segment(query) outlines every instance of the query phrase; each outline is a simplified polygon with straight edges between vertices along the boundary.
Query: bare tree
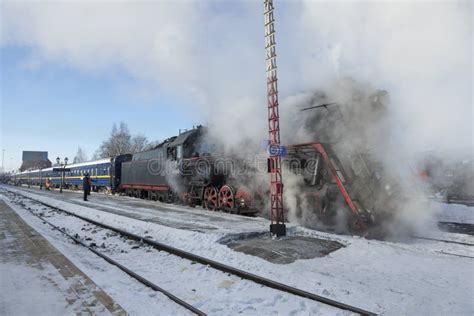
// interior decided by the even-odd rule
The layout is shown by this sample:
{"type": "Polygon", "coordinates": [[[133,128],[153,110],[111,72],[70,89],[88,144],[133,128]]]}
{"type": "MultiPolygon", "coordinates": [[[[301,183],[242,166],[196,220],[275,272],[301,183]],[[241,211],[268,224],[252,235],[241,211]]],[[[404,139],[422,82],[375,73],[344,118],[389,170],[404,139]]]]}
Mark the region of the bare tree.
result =
{"type": "Polygon", "coordinates": [[[79,146],[76,154],[73,160],[73,163],[79,163],[87,161],[87,156],[84,150],[80,147],[79,146]]]}
{"type": "Polygon", "coordinates": [[[133,153],[139,152],[145,150],[147,147],[149,143],[147,138],[143,135],[142,134],[138,134],[134,136],[133,137],[131,141],[131,148],[130,152],[133,153]]]}
{"type": "Polygon", "coordinates": [[[99,149],[95,151],[91,159],[92,160],[99,160],[101,158],[101,154],[100,149],[99,149]]]}
{"type": "Polygon", "coordinates": [[[118,126],[114,122],[110,136],[107,140],[104,141],[94,155],[94,158],[103,158],[112,157],[123,154],[129,153],[133,153],[144,150],[148,144],[148,141],[146,137],[140,134],[136,135],[133,138],[130,132],[126,123],[120,122],[118,126]]]}
{"type": "Polygon", "coordinates": [[[127,126],[124,122],[120,122],[118,127],[114,122],[111,133],[109,138],[102,143],[98,151],[99,158],[104,158],[116,156],[122,154],[129,153],[131,144],[131,137],[130,132],[127,126]]]}

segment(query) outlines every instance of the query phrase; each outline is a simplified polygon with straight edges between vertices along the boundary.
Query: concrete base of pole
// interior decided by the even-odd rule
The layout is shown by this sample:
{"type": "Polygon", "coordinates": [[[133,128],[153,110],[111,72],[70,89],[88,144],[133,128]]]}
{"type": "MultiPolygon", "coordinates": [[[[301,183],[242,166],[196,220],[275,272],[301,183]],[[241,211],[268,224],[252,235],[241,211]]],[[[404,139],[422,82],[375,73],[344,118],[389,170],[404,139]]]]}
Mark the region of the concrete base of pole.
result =
{"type": "Polygon", "coordinates": [[[271,234],[276,236],[277,237],[286,236],[286,225],[284,224],[271,224],[270,227],[270,232],[271,234]]]}

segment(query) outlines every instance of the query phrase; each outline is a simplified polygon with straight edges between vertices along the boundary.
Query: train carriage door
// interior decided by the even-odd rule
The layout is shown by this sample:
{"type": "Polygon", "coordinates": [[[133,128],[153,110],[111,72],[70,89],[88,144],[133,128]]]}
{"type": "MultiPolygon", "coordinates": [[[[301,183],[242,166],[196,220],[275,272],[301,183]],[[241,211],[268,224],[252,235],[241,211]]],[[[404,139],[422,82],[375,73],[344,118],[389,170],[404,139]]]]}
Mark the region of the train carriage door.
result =
{"type": "MultiPolygon", "coordinates": [[[[112,158],[110,166],[109,183],[108,181],[111,190],[113,191],[115,190],[117,186],[116,182],[118,181],[117,178],[117,172],[119,172],[119,169],[117,164],[118,162],[118,157],[120,156],[115,156],[117,157],[112,158]]],[[[105,167],[104,169],[104,174],[105,172],[105,167]]]]}

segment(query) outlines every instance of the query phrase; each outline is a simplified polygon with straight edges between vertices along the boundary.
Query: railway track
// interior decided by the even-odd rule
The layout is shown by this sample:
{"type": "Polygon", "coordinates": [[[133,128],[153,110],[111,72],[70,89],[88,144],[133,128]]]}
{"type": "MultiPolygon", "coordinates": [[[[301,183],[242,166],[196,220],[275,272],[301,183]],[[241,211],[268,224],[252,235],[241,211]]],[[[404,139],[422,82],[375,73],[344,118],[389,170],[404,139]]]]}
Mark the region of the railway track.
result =
{"type": "MultiPolygon", "coordinates": [[[[454,233],[474,236],[474,224],[465,223],[445,222],[438,222],[438,227],[443,231],[450,233],[454,233]]],[[[474,243],[465,242],[443,239],[435,238],[426,236],[412,235],[411,237],[414,239],[427,240],[440,242],[453,244],[457,244],[467,246],[474,246],[474,243]]]]}
{"type": "Polygon", "coordinates": [[[464,234],[474,236],[474,224],[468,223],[463,223],[449,222],[441,221],[439,222],[438,223],[438,227],[445,232],[454,233],[464,234]]]}
{"type": "Polygon", "coordinates": [[[43,217],[37,214],[30,210],[27,210],[33,215],[39,218],[43,222],[49,225],[54,229],[60,232],[66,236],[71,239],[76,243],[86,248],[109,263],[117,267],[128,275],[136,280],[142,284],[156,291],[160,292],[176,303],[187,309],[197,315],[207,315],[207,314],[181,299],[170,292],[164,289],[147,279],[131,270],[110,257],[99,251],[95,248],[88,245],[77,237],[73,236],[68,233],[63,229],[56,225],[50,222],[43,217]]]}
{"type": "Polygon", "coordinates": [[[414,236],[410,236],[415,239],[426,240],[441,242],[446,243],[456,244],[468,246],[474,246],[474,244],[472,243],[461,242],[457,241],[442,239],[428,237],[413,235],[414,236]]]}
{"type": "MultiPolygon", "coordinates": [[[[194,263],[198,263],[215,269],[264,286],[270,288],[308,299],[334,307],[362,315],[377,315],[377,314],[352,305],[347,304],[296,288],[273,280],[250,273],[222,263],[164,244],[146,237],[137,235],[96,221],[43,202],[17,192],[5,190],[10,193],[22,197],[59,212],[73,216],[88,223],[114,232],[131,240],[137,241],[150,246],[156,249],[190,261],[194,263]]],[[[108,262],[116,266],[143,284],[153,289],[162,293],[178,304],[198,315],[205,315],[205,313],[196,308],[169,292],[125,267],[111,258],[100,252],[95,248],[88,245],[83,242],[78,238],[68,233],[63,229],[51,223],[39,215],[29,210],[34,215],[50,225],[79,244],[85,247],[108,262]]]]}
{"type": "MultiPolygon", "coordinates": [[[[455,244],[465,246],[474,246],[474,243],[463,242],[451,240],[435,238],[422,236],[412,235],[411,238],[415,239],[433,241],[446,243],[451,244],[455,244]]],[[[443,251],[435,251],[438,253],[445,255],[460,257],[465,258],[474,259],[474,257],[461,254],[459,254],[443,251]]]]}

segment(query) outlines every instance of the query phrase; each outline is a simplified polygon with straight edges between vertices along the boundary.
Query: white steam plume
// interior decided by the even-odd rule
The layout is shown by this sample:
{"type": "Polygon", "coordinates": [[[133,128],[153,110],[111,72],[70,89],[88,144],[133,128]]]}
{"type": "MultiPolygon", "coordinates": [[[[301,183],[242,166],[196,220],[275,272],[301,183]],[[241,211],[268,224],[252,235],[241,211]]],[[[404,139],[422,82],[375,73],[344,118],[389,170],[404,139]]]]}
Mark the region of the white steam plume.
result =
{"type": "MultiPolygon", "coordinates": [[[[31,47],[30,64],[40,67],[46,62],[59,62],[81,70],[99,72],[119,66],[141,81],[154,83],[160,93],[173,93],[188,99],[191,108],[201,107],[196,114],[212,124],[231,140],[236,130],[258,138],[265,138],[265,89],[262,2],[203,2],[191,1],[157,2],[23,2],[3,1],[1,13],[1,44],[31,47]]],[[[472,146],[472,5],[470,1],[450,2],[352,2],[284,1],[277,3],[278,61],[280,73],[280,91],[283,96],[290,96],[300,91],[311,90],[338,76],[367,81],[390,92],[400,130],[398,137],[401,144],[409,150],[435,147],[472,146]]],[[[282,133],[291,134],[291,127],[282,125],[282,133]]]]}

